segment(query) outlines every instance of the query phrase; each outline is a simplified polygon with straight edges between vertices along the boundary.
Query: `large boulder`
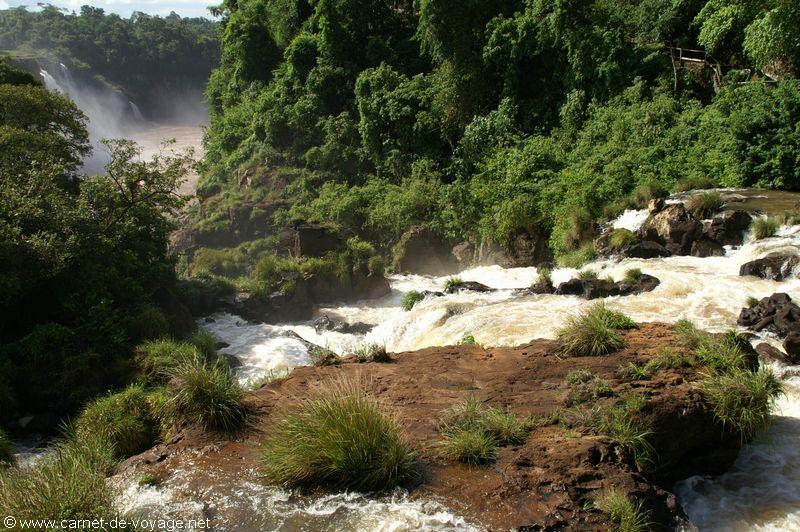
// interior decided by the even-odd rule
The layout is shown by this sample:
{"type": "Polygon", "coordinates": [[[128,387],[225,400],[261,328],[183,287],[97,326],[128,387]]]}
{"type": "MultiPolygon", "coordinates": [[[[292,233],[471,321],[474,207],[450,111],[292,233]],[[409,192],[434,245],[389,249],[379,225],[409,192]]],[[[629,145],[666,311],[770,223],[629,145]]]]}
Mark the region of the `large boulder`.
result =
{"type": "Polygon", "coordinates": [[[394,260],[395,269],[400,272],[442,276],[455,272],[458,268],[458,263],[452,253],[452,247],[447,245],[439,236],[429,229],[421,226],[414,226],[403,235],[397,247],[394,260]]]}
{"type": "Polygon", "coordinates": [[[703,230],[703,224],[688,213],[682,204],[672,204],[666,206],[660,211],[650,217],[641,228],[641,232],[645,240],[655,241],[663,245],[670,253],[678,255],[688,255],[691,251],[693,242],[702,236],[703,230]]]}
{"type": "Polygon", "coordinates": [[[445,293],[449,294],[453,294],[464,291],[478,292],[482,293],[493,292],[496,290],[481,283],[473,281],[462,281],[457,283],[452,284],[445,289],[445,293]]]}
{"type": "Polygon", "coordinates": [[[620,250],[620,254],[627,257],[634,258],[647,259],[670,256],[671,254],[664,246],[657,242],[650,240],[645,240],[625,247],[620,250]]]}
{"type": "Polygon", "coordinates": [[[725,252],[723,245],[711,239],[703,237],[703,238],[693,241],[690,255],[697,257],[705,258],[715,256],[723,256],[725,252]]]}
{"type": "Polygon", "coordinates": [[[795,331],[788,334],[784,340],[783,346],[787,356],[786,362],[790,364],[796,364],[800,363],[800,331],[795,331]]]}
{"type": "Polygon", "coordinates": [[[473,263],[475,256],[475,248],[472,243],[465,241],[455,245],[452,249],[452,254],[461,269],[464,269],[473,263]]]}
{"type": "Polygon", "coordinates": [[[795,276],[795,269],[800,263],[800,256],[793,254],[775,252],[764,257],[744,264],[740,268],[740,276],[754,276],[770,280],[781,281],[795,276]]]}
{"type": "Polygon", "coordinates": [[[741,210],[727,210],[714,217],[706,231],[707,237],[723,246],[727,245],[738,246],[743,243],[745,233],[748,229],[752,221],[752,217],[748,212],[741,210]]]}
{"type": "Polygon", "coordinates": [[[489,241],[484,241],[478,251],[478,260],[480,264],[489,265],[498,265],[505,268],[526,267],[552,263],[553,257],[548,244],[548,238],[544,235],[540,235],[524,233],[519,233],[511,239],[506,246],[501,246],[495,242],[489,241]]]}
{"type": "Polygon", "coordinates": [[[598,279],[579,279],[575,278],[560,284],[556,290],[556,295],[574,295],[582,297],[586,299],[592,299],[615,296],[619,295],[620,291],[618,284],[608,280],[598,279]]]}
{"type": "Polygon", "coordinates": [[[786,293],[777,293],[763,299],[755,306],[741,310],[737,323],[742,326],[747,327],[756,332],[765,330],[773,332],[781,337],[785,337],[791,333],[800,332],[800,309],[786,293]]]}
{"type": "Polygon", "coordinates": [[[622,282],[617,283],[619,287],[619,291],[621,296],[635,295],[638,294],[652,291],[660,285],[660,280],[653,276],[646,274],[641,274],[634,284],[629,284],[622,282]]]}
{"type": "Polygon", "coordinates": [[[320,334],[325,331],[332,331],[346,334],[363,335],[368,333],[374,326],[366,323],[358,322],[351,324],[346,322],[333,320],[327,315],[323,315],[312,322],[316,332],[320,334]]]}

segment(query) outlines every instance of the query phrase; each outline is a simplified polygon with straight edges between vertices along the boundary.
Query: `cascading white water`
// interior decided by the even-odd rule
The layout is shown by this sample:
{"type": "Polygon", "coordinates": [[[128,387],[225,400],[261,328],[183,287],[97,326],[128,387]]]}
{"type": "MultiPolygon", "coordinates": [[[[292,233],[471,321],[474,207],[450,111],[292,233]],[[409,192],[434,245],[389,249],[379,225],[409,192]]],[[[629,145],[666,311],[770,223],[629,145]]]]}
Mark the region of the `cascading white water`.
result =
{"type": "MultiPolygon", "coordinates": [[[[467,334],[485,346],[518,345],[535,338],[552,338],[567,316],[592,303],[578,298],[552,295],[516,296],[512,290],[530,285],[538,276],[535,268],[504,269],[494,266],[460,272],[460,279],[478,281],[500,290],[487,294],[465,293],[427,298],[407,312],[400,307],[403,291],[442,290],[447,277],[392,276],[392,294],[378,300],[324,308],[318,311],[340,321],[374,323],[375,328],[364,337],[325,331],[318,335],[310,322],[276,326],[248,324],[233,315],[216,315],[214,323],[201,323],[230,346],[222,351],[242,359],[241,381],[250,382],[269,373],[309,363],[307,351],[301,342],[280,336],[291,330],[311,342],[344,354],[363,342],[383,344],[392,352],[456,343],[467,334]]],[[[794,300],[800,298],[800,278],[777,282],[738,275],[741,264],[775,251],[800,251],[800,226],[782,228],[776,237],[754,242],[750,237],[740,249],[728,249],[726,256],[709,258],[679,257],[652,259],[599,260],[585,267],[619,280],[629,268],[639,268],[662,281],[655,291],[634,296],[607,298],[607,303],[641,322],[652,321],[673,322],[686,317],[702,329],[719,332],[736,326],[737,315],[750,295],[759,298],[786,291],[794,300]]],[[[795,442],[800,434],[800,377],[785,380],[787,393],[771,431],[761,440],[745,447],[733,471],[714,479],[692,478],[675,487],[690,518],[703,530],[782,530],[800,527],[800,452],[795,442]]],[[[555,284],[572,278],[576,270],[559,269],[552,273],[555,284]]],[[[777,368],[783,374],[799,373],[800,368],[777,368]]],[[[627,214],[628,221],[641,219],[641,213],[627,214]]]]}

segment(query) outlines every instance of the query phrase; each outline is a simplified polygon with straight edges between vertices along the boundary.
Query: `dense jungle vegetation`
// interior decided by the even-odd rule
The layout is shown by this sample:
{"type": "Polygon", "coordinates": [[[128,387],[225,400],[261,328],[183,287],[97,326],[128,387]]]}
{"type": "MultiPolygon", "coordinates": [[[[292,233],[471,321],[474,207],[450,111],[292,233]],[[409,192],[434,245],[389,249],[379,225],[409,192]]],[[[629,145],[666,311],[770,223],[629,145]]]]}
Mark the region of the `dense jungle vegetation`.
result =
{"type": "Polygon", "coordinates": [[[449,242],[492,242],[514,255],[519,234],[533,242],[547,240],[554,256],[571,263],[592,235],[592,222],[645,201],[656,191],[712,185],[800,189],[800,85],[795,79],[800,68],[800,5],[792,0],[253,0],[225,0],[216,10],[221,19],[222,59],[206,89],[212,115],[194,225],[202,237],[236,230],[231,213],[239,205],[276,205],[260,245],[231,246],[249,237],[229,243],[217,262],[249,262],[268,249],[278,229],[291,220],[304,219],[355,232],[388,255],[411,225],[424,225],[449,242]],[[699,50],[700,63],[681,61],[677,48],[699,50]]]}
{"type": "Polygon", "coordinates": [[[46,4],[41,10],[30,12],[21,7],[0,11],[0,55],[8,55],[20,61],[42,61],[65,64],[78,76],[97,79],[115,87],[122,87],[146,114],[158,113],[157,105],[161,98],[188,90],[202,90],[212,69],[218,65],[220,53],[216,22],[201,18],[183,18],[174,13],[164,17],[136,13],[128,19],[112,14],[105,14],[104,9],[84,5],[77,14],[46,4]]]}
{"type": "Polygon", "coordinates": [[[0,60],[0,263],[0,418],[2,424],[28,414],[40,415],[37,431],[56,428],[60,417],[72,414],[89,399],[132,378],[133,347],[146,339],[189,333],[195,324],[176,296],[178,284],[172,259],[167,255],[167,241],[176,213],[185,200],[173,192],[188,171],[190,159],[182,155],[163,155],[146,162],[139,159],[137,147],[129,140],[107,141],[112,156],[105,176],[80,176],[77,169],[90,149],[84,114],[66,97],[46,90],[33,76],[0,60]]]}

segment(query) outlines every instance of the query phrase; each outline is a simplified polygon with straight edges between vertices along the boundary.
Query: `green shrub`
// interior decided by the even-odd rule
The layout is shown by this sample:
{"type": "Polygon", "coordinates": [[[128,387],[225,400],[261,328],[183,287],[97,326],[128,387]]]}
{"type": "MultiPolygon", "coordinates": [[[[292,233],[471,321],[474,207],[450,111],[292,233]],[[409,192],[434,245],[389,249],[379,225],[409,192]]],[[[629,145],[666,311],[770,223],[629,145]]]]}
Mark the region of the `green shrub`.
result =
{"type": "Polygon", "coordinates": [[[169,339],[146,341],[135,349],[135,362],[141,374],[150,382],[163,382],[169,377],[170,371],[183,363],[202,356],[198,348],[194,345],[169,339]]]}
{"type": "Polygon", "coordinates": [[[215,275],[231,277],[235,276],[244,272],[247,264],[247,256],[239,249],[215,249],[202,247],[196,250],[192,258],[191,270],[191,274],[196,277],[201,277],[215,275]]]}
{"type": "Polygon", "coordinates": [[[577,273],[577,278],[581,280],[596,280],[599,276],[597,272],[592,270],[582,270],[577,273]]]}
{"type": "Polygon", "coordinates": [[[779,227],[778,222],[771,218],[757,218],[752,221],[751,228],[753,235],[756,240],[759,240],[772,237],[776,235],[779,227]]]}
{"type": "Polygon", "coordinates": [[[442,414],[440,422],[440,433],[445,434],[458,430],[474,430],[482,432],[489,436],[496,445],[502,446],[523,443],[531,429],[513,413],[491,407],[478,400],[474,395],[470,395],[464,401],[445,410],[442,414]]]}
{"type": "Polygon", "coordinates": [[[613,250],[618,250],[624,247],[636,243],[636,235],[631,231],[624,228],[617,228],[619,229],[614,229],[610,236],[608,241],[609,247],[613,250]]]}
{"type": "Polygon", "coordinates": [[[459,345],[477,345],[477,343],[473,335],[466,335],[462,337],[463,338],[459,341],[459,345]]]}
{"type": "Polygon", "coordinates": [[[462,286],[465,282],[459,277],[458,276],[448,278],[445,282],[444,289],[445,291],[456,290],[462,286]]]}
{"type": "Polygon", "coordinates": [[[415,290],[404,293],[402,300],[402,306],[404,310],[409,311],[419,302],[423,300],[423,297],[421,293],[415,290]]]}
{"type": "Polygon", "coordinates": [[[650,200],[660,198],[665,198],[669,196],[669,191],[657,180],[651,179],[637,186],[630,195],[632,202],[632,206],[641,209],[646,208],[650,200]]]}
{"type": "Polygon", "coordinates": [[[646,364],[646,369],[651,372],[666,368],[675,369],[683,367],[690,367],[696,365],[696,360],[693,355],[686,354],[680,351],[669,348],[662,348],[657,355],[646,364]]]}
{"type": "Polygon", "coordinates": [[[720,194],[716,192],[706,192],[689,198],[686,203],[686,209],[694,216],[700,219],[704,219],[709,217],[721,209],[724,203],[720,194]]]}
{"type": "Polygon", "coordinates": [[[491,436],[479,428],[475,427],[456,427],[443,433],[441,439],[437,444],[442,456],[447,459],[474,465],[480,465],[492,463],[496,459],[498,444],[491,436]]]}
{"type": "Polygon", "coordinates": [[[13,446],[9,438],[5,432],[0,428],[0,467],[2,467],[2,464],[10,464],[13,460],[13,446]]]}
{"type": "Polygon", "coordinates": [[[103,438],[91,437],[57,442],[50,453],[46,453],[39,461],[29,467],[13,468],[0,474],[0,514],[14,516],[17,520],[30,519],[42,519],[44,515],[49,519],[113,519],[118,513],[114,506],[114,496],[106,480],[106,475],[114,464],[113,451],[109,442],[103,438]]]}
{"type": "Polygon", "coordinates": [[[600,494],[595,501],[595,506],[608,517],[610,521],[616,525],[619,532],[644,532],[650,529],[650,525],[648,521],[648,512],[643,511],[641,501],[635,504],[624,494],[616,488],[611,488],[600,494]]]}
{"type": "Polygon", "coordinates": [[[622,282],[629,285],[634,285],[639,282],[643,275],[644,275],[641,269],[637,268],[633,268],[626,270],[622,282]]]}
{"type": "Polygon", "coordinates": [[[370,362],[381,363],[391,362],[391,358],[384,346],[376,344],[366,343],[361,345],[356,349],[355,354],[359,362],[364,363],[370,362]]]}
{"type": "Polygon", "coordinates": [[[125,458],[137,454],[153,445],[155,438],[155,422],[150,407],[147,390],[142,385],[132,385],[121,391],[96,399],[87,406],[76,420],[73,428],[75,437],[82,440],[95,436],[108,441],[116,456],[125,458]]]}
{"type": "Polygon", "coordinates": [[[575,250],[563,254],[558,257],[558,263],[561,267],[570,268],[580,268],[593,260],[596,256],[596,251],[593,243],[588,243],[575,250]]]}
{"type": "Polygon", "coordinates": [[[208,360],[213,360],[217,354],[217,339],[211,332],[204,330],[198,330],[189,338],[188,343],[196,347],[200,354],[204,356],[208,360]]]}
{"type": "Polygon", "coordinates": [[[720,370],[730,370],[742,368],[746,365],[746,356],[736,338],[731,336],[716,337],[709,335],[701,338],[694,351],[694,354],[699,364],[720,370]]]}
{"type": "Polygon", "coordinates": [[[300,273],[300,266],[295,260],[288,258],[282,258],[272,255],[261,258],[257,264],[251,276],[252,280],[256,283],[259,291],[267,294],[286,287],[287,282],[293,273],[300,273]]]}
{"type": "Polygon", "coordinates": [[[622,348],[623,342],[615,327],[610,326],[606,307],[599,305],[594,305],[579,313],[568,318],[565,326],[558,330],[557,337],[561,345],[561,351],[566,355],[575,357],[586,356],[603,356],[622,348]]]}
{"type": "Polygon", "coordinates": [[[183,361],[169,372],[170,379],[166,386],[168,396],[161,413],[178,424],[198,423],[208,430],[232,432],[242,428],[246,420],[246,409],[242,402],[243,390],[233,377],[229,369],[216,365],[210,365],[199,356],[183,361]]]}
{"type": "Polygon", "coordinates": [[[791,226],[800,224],[800,211],[796,206],[795,210],[789,211],[785,211],[776,216],[775,218],[778,223],[782,225],[791,226]]]}
{"type": "Polygon", "coordinates": [[[615,311],[609,308],[603,303],[597,303],[591,307],[590,312],[596,314],[609,328],[623,330],[636,328],[636,323],[626,315],[618,311],[615,311]]]}
{"type": "Polygon", "coordinates": [[[646,380],[650,378],[652,370],[651,366],[648,364],[644,365],[640,365],[630,361],[627,365],[621,366],[618,370],[618,374],[623,378],[635,380],[646,380]]]}
{"type": "Polygon", "coordinates": [[[263,445],[262,456],[263,470],[268,481],[290,487],[326,485],[360,491],[391,489],[415,476],[415,455],[409,447],[396,419],[382,410],[377,400],[366,393],[357,382],[342,380],[327,384],[285,411],[276,415],[270,435],[263,445]]]}
{"type": "Polygon", "coordinates": [[[601,409],[590,427],[597,433],[606,435],[615,440],[630,451],[637,463],[649,463],[653,450],[646,438],[651,434],[650,428],[640,413],[645,401],[640,396],[628,396],[608,407],[601,409]]]}
{"type": "Polygon", "coordinates": [[[767,428],[771,420],[771,414],[777,399],[783,392],[781,383],[769,369],[764,369],[754,372],[744,369],[732,369],[726,371],[706,374],[700,381],[699,386],[705,400],[710,406],[716,418],[723,424],[740,433],[744,442],[750,440],[767,428]]]}
{"type": "Polygon", "coordinates": [[[760,302],[760,299],[756,297],[752,296],[748,296],[746,300],[746,306],[749,308],[753,308],[757,306],[760,302]]]}
{"type": "Polygon", "coordinates": [[[548,283],[552,285],[552,270],[546,267],[538,268],[538,282],[548,283]]]}
{"type": "Polygon", "coordinates": [[[687,319],[679,319],[673,326],[673,330],[679,337],[682,344],[688,347],[693,348],[697,347],[704,338],[707,337],[707,334],[697,329],[691,321],[687,319]]]}
{"type": "Polygon", "coordinates": [[[715,188],[715,183],[710,178],[694,176],[684,178],[677,182],[675,189],[676,192],[687,192],[693,190],[699,190],[715,188]]]}

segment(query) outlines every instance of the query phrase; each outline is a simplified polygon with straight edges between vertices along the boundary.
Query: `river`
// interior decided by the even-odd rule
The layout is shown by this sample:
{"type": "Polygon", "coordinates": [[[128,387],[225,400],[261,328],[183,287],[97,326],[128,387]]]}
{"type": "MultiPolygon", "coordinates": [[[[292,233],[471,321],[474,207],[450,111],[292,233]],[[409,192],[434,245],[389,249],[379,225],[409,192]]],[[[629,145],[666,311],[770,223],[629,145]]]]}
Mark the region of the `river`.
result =
{"type": "MultiPolygon", "coordinates": [[[[376,326],[365,336],[315,331],[312,322],[277,325],[253,324],[230,314],[217,314],[199,323],[228,345],[223,351],[240,359],[237,375],[243,385],[311,363],[304,343],[283,335],[289,330],[312,342],[345,355],[361,343],[379,343],[392,352],[453,344],[470,334],[483,346],[518,345],[535,338],[553,338],[565,318],[589,303],[579,298],[550,295],[518,296],[512,289],[529,286],[538,276],[535,268],[504,269],[494,265],[462,271],[458,277],[500,289],[490,294],[464,293],[426,299],[407,312],[401,308],[402,293],[411,290],[441,290],[448,277],[397,275],[390,277],[392,293],[380,299],[318,309],[318,314],[351,323],[362,322],[376,326]]],[[[674,487],[689,517],[700,530],[727,531],[800,529],[800,376],[800,367],[773,367],[785,380],[787,395],[781,400],[770,432],[744,448],[735,466],[727,474],[714,478],[693,477],[674,487]]],[[[775,251],[800,251],[800,226],[782,227],[776,237],[755,242],[749,235],[744,245],[713,258],[678,257],[595,261],[586,267],[619,280],[628,268],[639,268],[662,281],[655,291],[634,296],[608,298],[606,302],[640,322],[654,321],[673,322],[685,317],[704,330],[718,332],[736,327],[736,317],[750,295],[759,298],[784,291],[795,299],[800,298],[800,279],[778,282],[737,275],[741,264],[775,251]]],[[[242,505],[263,515],[256,521],[247,521],[255,528],[304,529],[315,530],[320,527],[319,515],[336,516],[325,529],[392,530],[464,528],[468,524],[431,502],[411,501],[400,492],[373,502],[355,495],[330,497],[314,500],[296,499],[290,494],[249,480],[241,484],[243,492],[220,504],[242,505]],[[374,510],[381,518],[365,518],[374,510]]],[[[159,500],[162,510],[172,496],[157,497],[158,489],[180,489],[180,485],[164,488],[128,488],[124,498],[126,510],[137,510],[139,499],[159,500]]],[[[627,212],[616,223],[634,228],[645,218],[642,212],[627,212]]],[[[575,276],[575,269],[556,269],[553,274],[555,284],[575,276]]],[[[776,341],[765,335],[758,340],[776,341]]],[[[783,199],[796,201],[798,196],[783,199]]]]}

